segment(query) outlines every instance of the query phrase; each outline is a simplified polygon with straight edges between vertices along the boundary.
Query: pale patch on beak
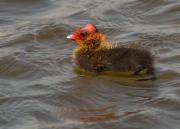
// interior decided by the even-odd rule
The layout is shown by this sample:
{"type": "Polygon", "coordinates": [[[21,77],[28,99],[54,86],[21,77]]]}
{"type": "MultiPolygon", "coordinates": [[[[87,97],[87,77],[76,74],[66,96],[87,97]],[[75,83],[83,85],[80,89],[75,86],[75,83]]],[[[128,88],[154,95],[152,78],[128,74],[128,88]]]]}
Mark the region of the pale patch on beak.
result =
{"type": "Polygon", "coordinates": [[[66,37],[66,38],[70,40],[75,40],[75,36],[72,34],[71,34],[66,37]]]}

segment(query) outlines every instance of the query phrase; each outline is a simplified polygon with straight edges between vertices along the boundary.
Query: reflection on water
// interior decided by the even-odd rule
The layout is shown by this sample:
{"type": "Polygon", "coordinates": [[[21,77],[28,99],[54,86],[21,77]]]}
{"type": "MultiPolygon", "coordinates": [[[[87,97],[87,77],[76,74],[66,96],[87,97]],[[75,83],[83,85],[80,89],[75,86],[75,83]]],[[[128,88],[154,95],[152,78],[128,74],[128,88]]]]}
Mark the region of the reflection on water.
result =
{"type": "Polygon", "coordinates": [[[1,0],[0,3],[0,128],[5,129],[30,129],[34,128],[39,129],[75,129],[79,128],[88,129],[115,129],[119,128],[124,129],[179,129],[180,111],[180,80],[180,18],[179,14],[180,8],[180,4],[179,0],[123,0],[119,1],[113,0],[105,0],[84,1],[80,0],[72,1],[50,0],[12,0],[1,0]],[[75,27],[79,27],[90,22],[96,24],[100,30],[106,34],[109,40],[126,43],[136,42],[151,50],[155,56],[158,81],[149,81],[139,82],[135,80],[145,76],[134,77],[129,74],[110,75],[104,74],[99,75],[83,73],[74,69],[71,59],[71,52],[76,45],[66,40],[66,35],[70,33],[75,27]]]}

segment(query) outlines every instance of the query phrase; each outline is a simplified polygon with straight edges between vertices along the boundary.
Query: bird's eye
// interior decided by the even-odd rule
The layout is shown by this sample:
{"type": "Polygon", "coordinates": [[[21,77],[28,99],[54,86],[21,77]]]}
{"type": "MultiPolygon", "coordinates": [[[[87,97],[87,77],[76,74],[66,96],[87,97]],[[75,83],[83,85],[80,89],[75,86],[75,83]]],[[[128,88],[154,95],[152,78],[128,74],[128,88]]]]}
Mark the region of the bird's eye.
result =
{"type": "Polygon", "coordinates": [[[83,31],[79,33],[81,34],[80,35],[84,37],[85,36],[87,35],[87,32],[83,31]]]}

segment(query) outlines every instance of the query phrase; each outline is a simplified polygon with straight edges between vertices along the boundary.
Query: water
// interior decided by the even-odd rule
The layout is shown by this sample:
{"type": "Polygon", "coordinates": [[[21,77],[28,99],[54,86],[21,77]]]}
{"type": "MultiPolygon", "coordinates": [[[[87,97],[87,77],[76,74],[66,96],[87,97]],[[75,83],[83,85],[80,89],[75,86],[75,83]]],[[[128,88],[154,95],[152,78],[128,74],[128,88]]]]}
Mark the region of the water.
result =
{"type": "Polygon", "coordinates": [[[180,0],[175,0],[95,0],[91,1],[75,0],[12,0],[0,0],[0,129],[180,129],[180,56],[180,0]],[[88,22],[96,24],[101,31],[106,34],[109,40],[128,42],[138,42],[151,50],[155,56],[157,73],[159,78],[157,81],[137,82],[134,78],[128,77],[111,77],[100,75],[89,75],[79,74],[74,71],[70,55],[75,45],[66,39],[67,35],[72,32],[74,28],[82,26],[88,22]]]}

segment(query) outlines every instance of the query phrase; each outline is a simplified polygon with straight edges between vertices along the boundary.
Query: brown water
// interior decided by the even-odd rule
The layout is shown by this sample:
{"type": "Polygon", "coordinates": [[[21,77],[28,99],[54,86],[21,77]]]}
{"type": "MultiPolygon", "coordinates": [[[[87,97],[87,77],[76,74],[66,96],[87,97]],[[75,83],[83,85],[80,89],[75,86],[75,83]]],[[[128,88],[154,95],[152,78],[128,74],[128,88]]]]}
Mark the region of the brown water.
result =
{"type": "Polygon", "coordinates": [[[180,0],[91,0],[93,1],[74,0],[0,0],[0,129],[180,129],[180,0]],[[100,30],[106,34],[109,40],[120,41],[134,41],[139,42],[146,47],[151,49],[156,59],[156,66],[158,77],[157,81],[138,82],[132,77],[120,77],[112,76],[79,74],[74,71],[70,56],[75,45],[66,39],[67,34],[71,33],[75,27],[81,26],[90,22],[96,24],[100,30]]]}

